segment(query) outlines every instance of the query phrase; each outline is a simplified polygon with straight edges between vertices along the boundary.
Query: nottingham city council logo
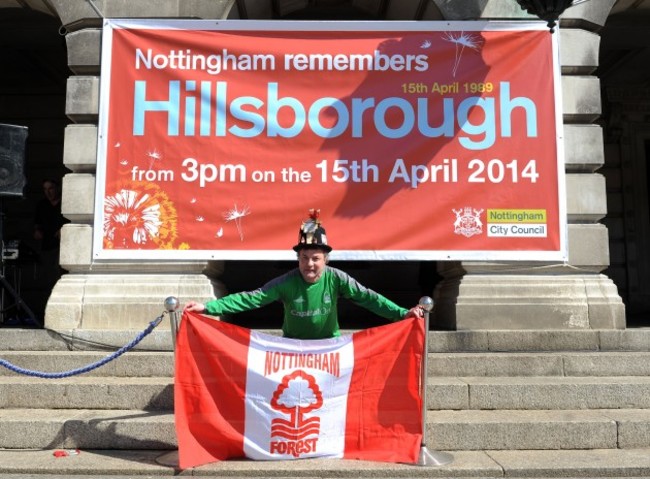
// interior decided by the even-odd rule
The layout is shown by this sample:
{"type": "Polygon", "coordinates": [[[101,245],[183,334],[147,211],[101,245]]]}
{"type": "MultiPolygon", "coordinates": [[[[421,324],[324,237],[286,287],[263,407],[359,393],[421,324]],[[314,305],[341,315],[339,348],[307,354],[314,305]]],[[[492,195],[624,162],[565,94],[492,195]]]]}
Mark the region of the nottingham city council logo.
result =
{"type": "Polygon", "coordinates": [[[485,210],[482,209],[478,210],[470,207],[465,207],[461,209],[451,209],[456,216],[456,220],[454,222],[454,234],[462,235],[468,238],[477,234],[482,234],[483,230],[482,228],[483,224],[480,218],[481,213],[485,210]]]}

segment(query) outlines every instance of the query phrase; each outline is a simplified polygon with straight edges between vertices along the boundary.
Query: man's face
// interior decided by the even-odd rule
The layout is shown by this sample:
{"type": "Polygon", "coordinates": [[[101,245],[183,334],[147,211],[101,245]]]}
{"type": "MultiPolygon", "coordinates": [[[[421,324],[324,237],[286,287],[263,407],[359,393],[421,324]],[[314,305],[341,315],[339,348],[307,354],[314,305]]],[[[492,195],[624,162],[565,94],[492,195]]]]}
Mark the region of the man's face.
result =
{"type": "Polygon", "coordinates": [[[298,254],[299,270],[304,280],[308,283],[314,283],[318,281],[322,275],[327,262],[327,255],[322,249],[301,249],[298,254]]]}
{"type": "Polygon", "coordinates": [[[47,181],[43,183],[43,190],[46,197],[49,201],[53,201],[57,199],[58,199],[58,190],[57,185],[51,182],[47,181]]]}

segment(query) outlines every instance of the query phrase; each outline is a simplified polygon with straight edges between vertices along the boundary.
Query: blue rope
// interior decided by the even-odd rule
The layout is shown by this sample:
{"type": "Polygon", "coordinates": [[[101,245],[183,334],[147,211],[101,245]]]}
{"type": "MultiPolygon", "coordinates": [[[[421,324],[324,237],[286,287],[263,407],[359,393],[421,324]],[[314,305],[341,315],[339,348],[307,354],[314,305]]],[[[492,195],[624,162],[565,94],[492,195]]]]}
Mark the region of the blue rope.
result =
{"type": "Polygon", "coordinates": [[[45,372],[26,369],[19,367],[5,360],[0,358],[0,365],[14,372],[25,375],[49,379],[55,379],[68,377],[88,372],[94,369],[98,368],[115,359],[134,347],[145,337],[152,332],[155,327],[161,322],[165,312],[150,323],[148,327],[129,343],[113,353],[96,362],[86,366],[63,372],[45,372]]]}

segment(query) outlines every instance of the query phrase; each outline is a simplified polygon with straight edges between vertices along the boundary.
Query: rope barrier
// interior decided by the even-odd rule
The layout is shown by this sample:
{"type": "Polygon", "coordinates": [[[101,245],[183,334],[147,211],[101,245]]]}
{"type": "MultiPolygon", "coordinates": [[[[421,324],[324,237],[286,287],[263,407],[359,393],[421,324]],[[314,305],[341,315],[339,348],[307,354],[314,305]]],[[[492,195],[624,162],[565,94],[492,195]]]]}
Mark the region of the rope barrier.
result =
{"type": "Polygon", "coordinates": [[[61,372],[45,372],[26,369],[15,365],[5,360],[0,358],[0,365],[16,373],[31,376],[49,379],[58,379],[72,376],[88,372],[104,365],[120,356],[134,347],[153,331],[154,328],[158,326],[167,312],[166,310],[158,317],[149,323],[148,327],[144,329],[140,334],[129,343],[113,353],[98,361],[82,367],[67,371],[61,372]]]}

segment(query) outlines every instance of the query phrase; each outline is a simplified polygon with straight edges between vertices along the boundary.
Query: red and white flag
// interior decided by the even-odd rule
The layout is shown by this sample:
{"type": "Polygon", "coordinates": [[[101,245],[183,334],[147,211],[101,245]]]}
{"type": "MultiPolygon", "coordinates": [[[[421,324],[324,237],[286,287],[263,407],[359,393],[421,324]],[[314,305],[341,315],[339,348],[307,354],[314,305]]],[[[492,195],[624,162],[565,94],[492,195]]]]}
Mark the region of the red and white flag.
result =
{"type": "Polygon", "coordinates": [[[423,424],[420,386],[424,332],[422,320],[410,319],[336,338],[310,341],[282,338],[211,319],[199,314],[185,312],[177,339],[175,382],[175,418],[179,452],[179,465],[183,469],[230,458],[246,457],[258,460],[279,460],[319,457],[331,457],[392,462],[416,463],[422,442],[423,424]]]}

